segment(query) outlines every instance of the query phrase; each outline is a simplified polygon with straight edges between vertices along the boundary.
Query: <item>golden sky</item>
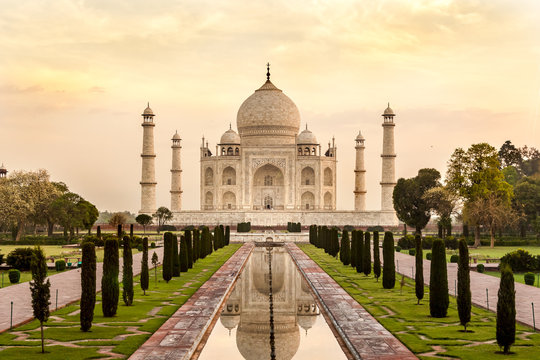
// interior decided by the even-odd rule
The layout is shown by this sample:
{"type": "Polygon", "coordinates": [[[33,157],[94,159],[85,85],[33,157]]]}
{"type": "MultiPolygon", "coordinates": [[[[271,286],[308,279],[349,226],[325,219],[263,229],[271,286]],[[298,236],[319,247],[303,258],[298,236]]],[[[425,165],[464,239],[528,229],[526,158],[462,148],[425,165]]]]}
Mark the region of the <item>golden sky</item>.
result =
{"type": "Polygon", "coordinates": [[[338,209],[353,209],[354,138],[360,129],[366,138],[367,209],[380,209],[382,129],[380,115],[389,101],[396,114],[397,177],[413,177],[419,168],[433,167],[444,173],[448,158],[456,147],[484,141],[498,147],[507,139],[518,145],[540,146],[540,2],[536,0],[468,0],[258,1],[26,0],[1,0],[0,35],[0,160],[10,170],[44,168],[101,209],[138,211],[140,204],[140,176],[142,136],[141,116],[148,100],[156,115],[156,167],[158,206],[169,206],[171,138],[177,129],[183,139],[184,209],[199,209],[199,145],[203,133],[213,147],[231,122],[235,128],[237,110],[243,101],[265,81],[266,61],[271,63],[272,81],[297,104],[302,118],[324,146],[334,134],[338,148],[338,209]]]}

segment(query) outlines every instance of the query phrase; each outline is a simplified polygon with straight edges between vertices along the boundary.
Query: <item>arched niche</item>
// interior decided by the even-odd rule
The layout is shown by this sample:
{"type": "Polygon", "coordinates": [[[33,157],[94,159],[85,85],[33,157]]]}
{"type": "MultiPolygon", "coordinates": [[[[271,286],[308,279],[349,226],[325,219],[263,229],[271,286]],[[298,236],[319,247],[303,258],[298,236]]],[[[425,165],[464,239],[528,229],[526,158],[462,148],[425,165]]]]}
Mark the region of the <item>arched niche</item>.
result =
{"type": "Polygon", "coordinates": [[[304,185],[314,185],[315,183],[315,173],[313,169],[314,168],[308,167],[303,168],[301,172],[301,184],[304,185]]]}
{"type": "Polygon", "coordinates": [[[222,177],[222,185],[236,185],[236,171],[233,167],[229,166],[223,170],[222,177]]]}

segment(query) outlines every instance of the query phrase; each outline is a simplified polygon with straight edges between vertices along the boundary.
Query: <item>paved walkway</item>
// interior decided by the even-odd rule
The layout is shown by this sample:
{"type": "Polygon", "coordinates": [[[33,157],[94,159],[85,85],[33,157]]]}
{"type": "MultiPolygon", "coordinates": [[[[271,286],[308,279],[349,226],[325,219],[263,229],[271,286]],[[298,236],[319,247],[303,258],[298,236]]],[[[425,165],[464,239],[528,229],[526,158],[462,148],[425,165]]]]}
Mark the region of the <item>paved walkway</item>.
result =
{"type": "Polygon", "coordinates": [[[189,298],[185,304],[176,311],[129,359],[138,360],[189,359],[199,347],[203,337],[216,318],[216,314],[220,311],[227,295],[234,285],[254,246],[254,243],[246,243],[231,256],[224,265],[189,298]]]}
{"type": "MultiPolygon", "coordinates": [[[[31,304],[31,295],[29,287],[29,282],[25,282],[0,289],[0,333],[10,328],[10,320],[11,302],[13,302],[13,327],[29,321],[33,319],[33,312],[31,304]]],[[[51,292],[50,307],[51,311],[56,309],[56,300],[59,308],[80,300],[81,292],[80,269],[75,269],[53,275],[49,277],[51,283],[50,294],[51,292]],[[58,289],[58,299],[56,299],[56,292],[58,289]]],[[[134,275],[138,275],[141,270],[142,252],[133,255],[133,271],[134,275]]],[[[97,292],[101,290],[102,267],[103,263],[98,263],[96,270],[96,286],[97,292]]],[[[151,257],[154,251],[156,252],[160,261],[160,263],[163,255],[163,248],[149,249],[149,265],[151,266],[151,257]]],[[[120,256],[120,280],[121,282],[122,258],[120,256]]]]}
{"type": "Polygon", "coordinates": [[[357,359],[376,360],[418,359],[413,353],[388,331],[339,285],[310,258],[294,244],[288,242],[287,248],[300,270],[308,281],[332,322],[334,326],[345,342],[347,347],[357,359]]]}
{"type": "MultiPolygon", "coordinates": [[[[490,310],[496,312],[499,285],[500,279],[496,277],[472,271],[470,273],[470,282],[472,298],[472,302],[476,305],[490,310]]],[[[530,286],[516,282],[515,284],[516,298],[516,320],[522,323],[533,327],[533,316],[531,303],[534,303],[537,329],[540,322],[540,288],[530,286]]],[[[401,252],[395,252],[396,268],[399,268],[398,272],[408,277],[414,277],[415,257],[401,252]]],[[[447,263],[449,293],[455,296],[456,292],[457,267],[456,263],[447,263]]],[[[429,285],[431,260],[424,260],[423,263],[425,284],[429,285]]],[[[383,258],[381,249],[381,260],[383,258]]]]}

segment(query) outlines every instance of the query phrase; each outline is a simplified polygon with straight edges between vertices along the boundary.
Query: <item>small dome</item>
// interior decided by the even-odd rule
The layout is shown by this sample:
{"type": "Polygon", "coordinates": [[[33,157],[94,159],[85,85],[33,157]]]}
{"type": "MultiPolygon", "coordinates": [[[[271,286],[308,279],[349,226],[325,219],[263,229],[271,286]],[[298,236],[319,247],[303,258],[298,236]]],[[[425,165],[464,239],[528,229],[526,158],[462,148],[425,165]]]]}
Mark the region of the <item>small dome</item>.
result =
{"type": "Polygon", "coordinates": [[[356,138],[356,140],[365,140],[365,139],[362,135],[360,130],[356,138]]]}
{"type": "Polygon", "coordinates": [[[181,138],[177,131],[176,132],[173,136],[172,140],[181,140],[181,138]]]}
{"type": "Polygon", "coordinates": [[[388,105],[386,109],[384,111],[383,116],[395,116],[395,115],[394,111],[390,108],[389,102],[388,105]]]}
{"type": "Polygon", "coordinates": [[[311,131],[307,129],[307,125],[306,124],[306,129],[304,130],[298,135],[297,140],[297,144],[310,144],[310,145],[314,144],[318,144],[317,140],[315,136],[311,131]]]}
{"type": "Polygon", "coordinates": [[[147,108],[144,110],[143,115],[149,115],[154,116],[154,114],[152,110],[149,106],[149,104],[148,102],[147,108]]]}
{"type": "Polygon", "coordinates": [[[222,136],[220,142],[220,144],[240,144],[240,136],[231,128],[225,132],[222,136]]]}
{"type": "Polygon", "coordinates": [[[220,320],[221,324],[227,329],[230,330],[234,329],[239,323],[240,321],[240,315],[221,314],[223,315],[220,316],[220,320]]]}
{"type": "Polygon", "coordinates": [[[300,316],[298,316],[297,320],[298,324],[302,329],[307,331],[308,330],[314,326],[317,320],[317,314],[303,314],[300,316]]]}

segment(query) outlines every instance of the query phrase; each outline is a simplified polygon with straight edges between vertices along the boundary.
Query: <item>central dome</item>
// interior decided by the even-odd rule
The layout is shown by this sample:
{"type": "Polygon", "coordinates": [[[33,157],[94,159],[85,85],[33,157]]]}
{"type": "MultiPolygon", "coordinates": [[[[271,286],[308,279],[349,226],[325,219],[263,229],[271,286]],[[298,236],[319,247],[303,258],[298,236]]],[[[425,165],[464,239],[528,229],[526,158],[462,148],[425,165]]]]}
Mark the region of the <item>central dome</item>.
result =
{"type": "Polygon", "coordinates": [[[284,94],[281,90],[274,86],[269,79],[265,83],[243,102],[238,111],[237,118],[237,126],[239,133],[242,138],[242,144],[249,145],[282,144],[295,144],[295,138],[298,133],[300,125],[300,115],[298,109],[292,100],[284,94]],[[268,138],[273,138],[269,142],[268,138]]]}

